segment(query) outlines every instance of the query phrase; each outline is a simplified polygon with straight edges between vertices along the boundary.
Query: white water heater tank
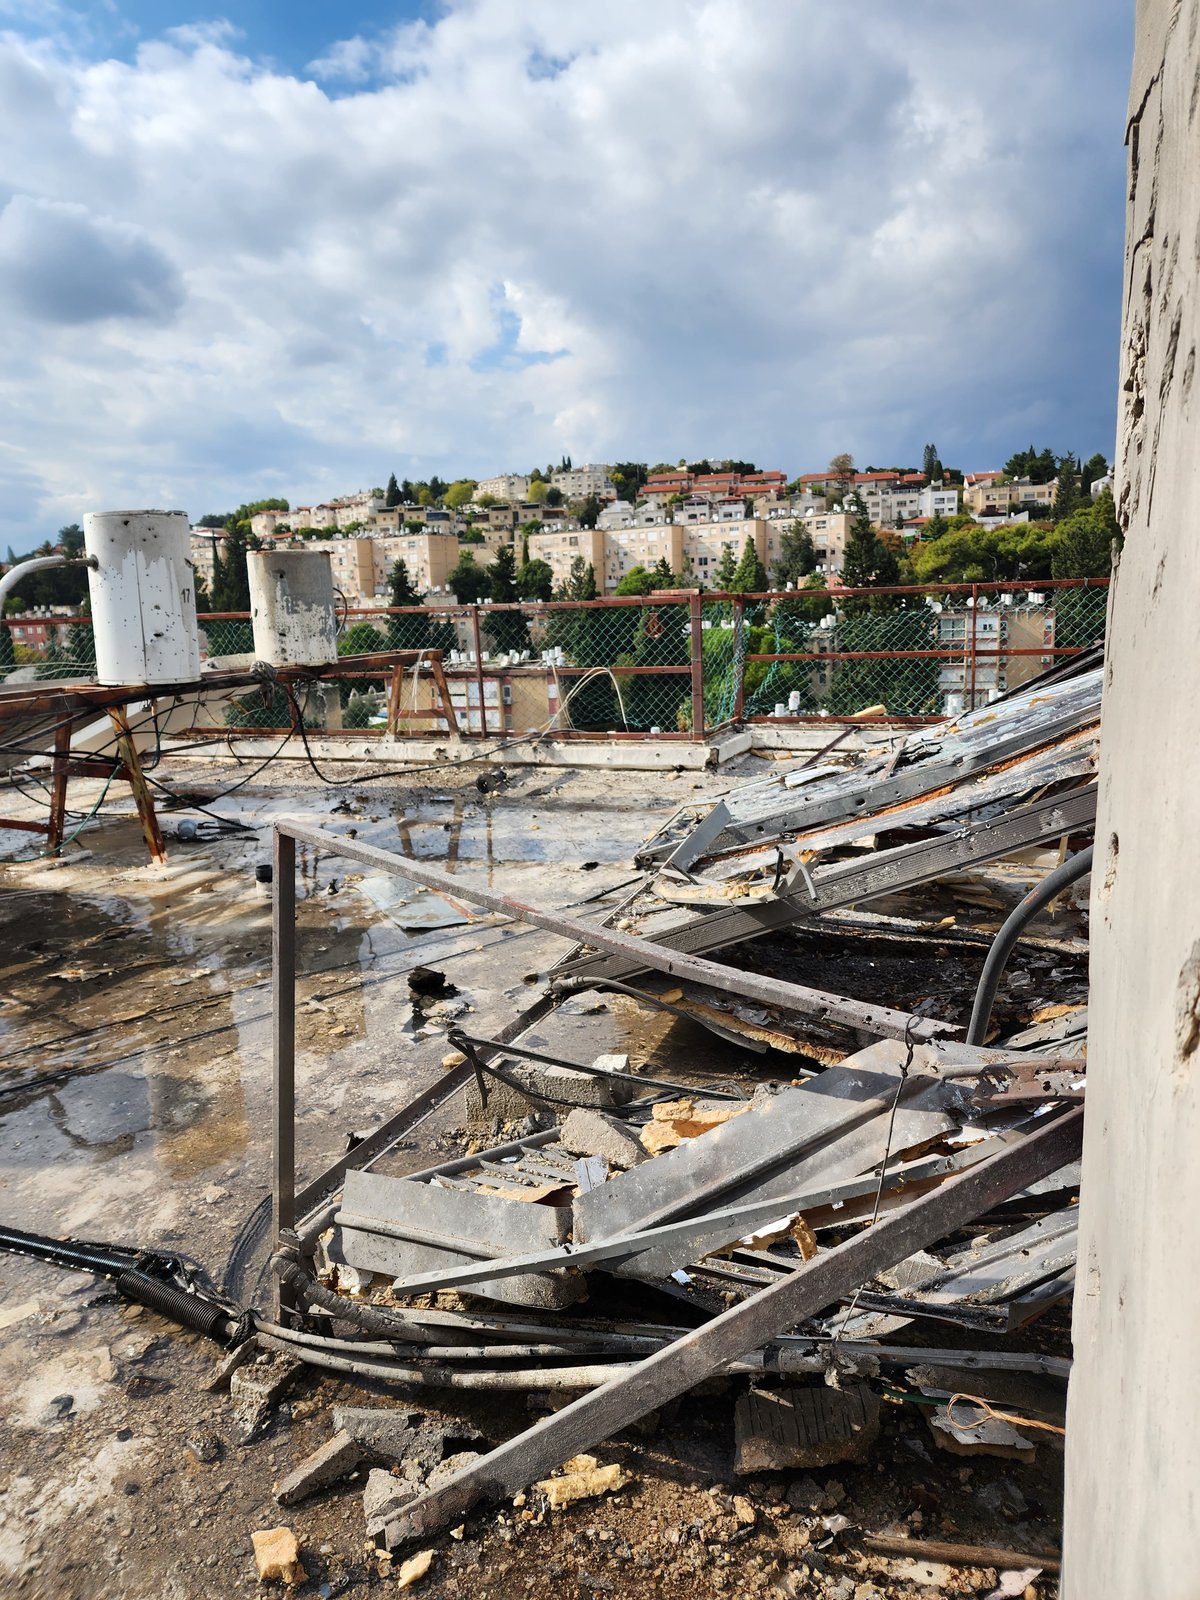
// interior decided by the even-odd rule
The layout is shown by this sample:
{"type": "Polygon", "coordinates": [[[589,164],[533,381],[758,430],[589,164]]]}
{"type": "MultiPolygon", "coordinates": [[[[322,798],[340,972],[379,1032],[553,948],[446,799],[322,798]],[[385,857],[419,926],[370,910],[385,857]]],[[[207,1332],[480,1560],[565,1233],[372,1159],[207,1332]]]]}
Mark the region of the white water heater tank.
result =
{"type": "Polygon", "coordinates": [[[179,511],[137,510],[85,514],[84,523],[85,548],[98,564],[88,572],[97,666],[97,681],[103,685],[158,684],[195,680],[201,672],[196,612],[194,567],[190,559],[190,526],[187,514],[179,511]]]}
{"type": "Polygon", "coordinates": [[[248,552],[247,559],[255,657],[276,666],[319,666],[337,661],[337,632],[331,559],[328,551],[294,550],[248,552]]]}

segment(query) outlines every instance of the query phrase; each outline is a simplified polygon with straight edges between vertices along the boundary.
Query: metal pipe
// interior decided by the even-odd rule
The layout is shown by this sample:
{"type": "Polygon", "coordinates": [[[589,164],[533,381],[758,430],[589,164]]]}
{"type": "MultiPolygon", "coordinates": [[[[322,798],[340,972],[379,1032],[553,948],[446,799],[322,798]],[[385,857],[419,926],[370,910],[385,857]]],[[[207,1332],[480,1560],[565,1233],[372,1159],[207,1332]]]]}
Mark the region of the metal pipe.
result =
{"type": "Polygon", "coordinates": [[[1033,918],[1061,892],[1091,871],[1094,846],[1090,845],[1054,869],[1020,901],[1001,928],[988,952],[978,985],[965,1042],[973,1046],[982,1045],[987,1032],[999,983],[1015,944],[1033,918]]]}
{"type": "Polygon", "coordinates": [[[93,556],[81,557],[71,557],[64,555],[52,555],[41,557],[34,557],[18,563],[7,571],[0,579],[0,616],[3,612],[3,607],[9,593],[24,576],[36,571],[70,565],[84,565],[93,569],[98,567],[97,558],[93,556]]]}

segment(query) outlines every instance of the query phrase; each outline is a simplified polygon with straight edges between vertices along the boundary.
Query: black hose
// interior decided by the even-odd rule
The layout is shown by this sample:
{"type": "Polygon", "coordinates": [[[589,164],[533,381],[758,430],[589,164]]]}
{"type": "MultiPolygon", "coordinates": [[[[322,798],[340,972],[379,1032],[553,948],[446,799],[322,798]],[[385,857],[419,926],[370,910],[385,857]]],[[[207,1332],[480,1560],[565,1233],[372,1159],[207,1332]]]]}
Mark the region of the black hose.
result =
{"type": "Polygon", "coordinates": [[[0,1227],[0,1250],[43,1260],[70,1270],[87,1271],[112,1279],[136,1267],[143,1253],[127,1247],[95,1243],[58,1240],[7,1227],[0,1227]]]}
{"type": "Polygon", "coordinates": [[[134,1301],[184,1327],[208,1337],[223,1345],[238,1344],[250,1329],[247,1319],[233,1316],[225,1309],[196,1294],[186,1292],[173,1285],[133,1270],[124,1272],[115,1279],[115,1287],[123,1297],[134,1301]]]}
{"type": "Polygon", "coordinates": [[[1009,957],[1017,941],[1033,918],[1062,891],[1091,871],[1094,846],[1090,845],[1054,869],[1019,902],[1001,928],[988,952],[978,985],[965,1042],[973,1047],[983,1045],[989,1026],[997,990],[1009,957]]]}

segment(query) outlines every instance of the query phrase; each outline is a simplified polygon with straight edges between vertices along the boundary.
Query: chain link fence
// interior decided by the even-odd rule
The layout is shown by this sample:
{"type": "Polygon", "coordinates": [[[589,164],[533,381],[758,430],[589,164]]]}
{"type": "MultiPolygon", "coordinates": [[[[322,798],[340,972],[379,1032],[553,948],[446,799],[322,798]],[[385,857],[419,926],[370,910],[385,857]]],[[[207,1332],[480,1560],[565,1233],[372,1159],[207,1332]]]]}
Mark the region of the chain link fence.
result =
{"type": "MultiPolygon", "coordinates": [[[[936,719],[993,699],[1104,636],[1107,584],[1093,581],[1018,589],[983,585],[889,591],[802,591],[749,596],[669,591],[643,598],[493,605],[351,609],[339,618],[338,653],[343,673],[305,694],[302,715],[312,727],[383,729],[412,734],[446,732],[440,689],[426,672],[354,667],[354,659],[395,651],[439,651],[459,733],[491,737],[549,731],[567,737],[591,734],[701,737],[741,721],[848,717],[864,712],[892,718],[936,719]]],[[[91,619],[22,614],[0,626],[0,677],[10,683],[95,680],[91,619]]],[[[247,614],[200,616],[202,657],[235,666],[254,661],[253,632],[247,614]]],[[[295,714],[283,692],[268,687],[239,694],[222,712],[225,727],[286,728],[295,714]]]]}

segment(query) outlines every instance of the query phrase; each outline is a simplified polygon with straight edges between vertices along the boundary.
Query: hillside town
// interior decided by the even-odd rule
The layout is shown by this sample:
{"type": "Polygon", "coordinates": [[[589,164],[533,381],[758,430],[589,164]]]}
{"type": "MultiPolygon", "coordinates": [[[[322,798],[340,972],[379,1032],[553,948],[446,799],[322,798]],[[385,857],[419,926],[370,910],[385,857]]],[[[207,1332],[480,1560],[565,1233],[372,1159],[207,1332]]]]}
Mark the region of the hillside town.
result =
{"type": "Polygon", "coordinates": [[[1082,511],[1099,531],[1082,557],[1054,576],[1099,576],[1108,570],[1108,538],[1091,513],[1111,516],[1111,479],[1107,461],[1098,454],[1082,465],[1048,450],[1020,452],[1002,469],[965,473],[943,470],[934,446],[927,446],[922,470],[857,468],[849,455],[836,456],[826,469],[796,476],[730,460],[648,468],[639,463],[573,465],[445,483],[397,483],[304,506],[277,499],[249,503],[232,516],[207,518],[192,530],[193,561],[211,598],[222,600],[221,569],[242,547],[304,547],[329,551],[337,585],[351,608],[393,601],[395,569],[403,563],[402,594],[435,603],[506,599],[588,598],[676,587],[723,591],[865,583],[1050,577],[1055,551],[1045,532],[1082,511]],[[514,553],[515,593],[496,593],[487,569],[505,547],[514,553]],[[1004,538],[977,539],[1001,529],[1023,530],[1011,571],[1003,562],[1004,538]]]}

